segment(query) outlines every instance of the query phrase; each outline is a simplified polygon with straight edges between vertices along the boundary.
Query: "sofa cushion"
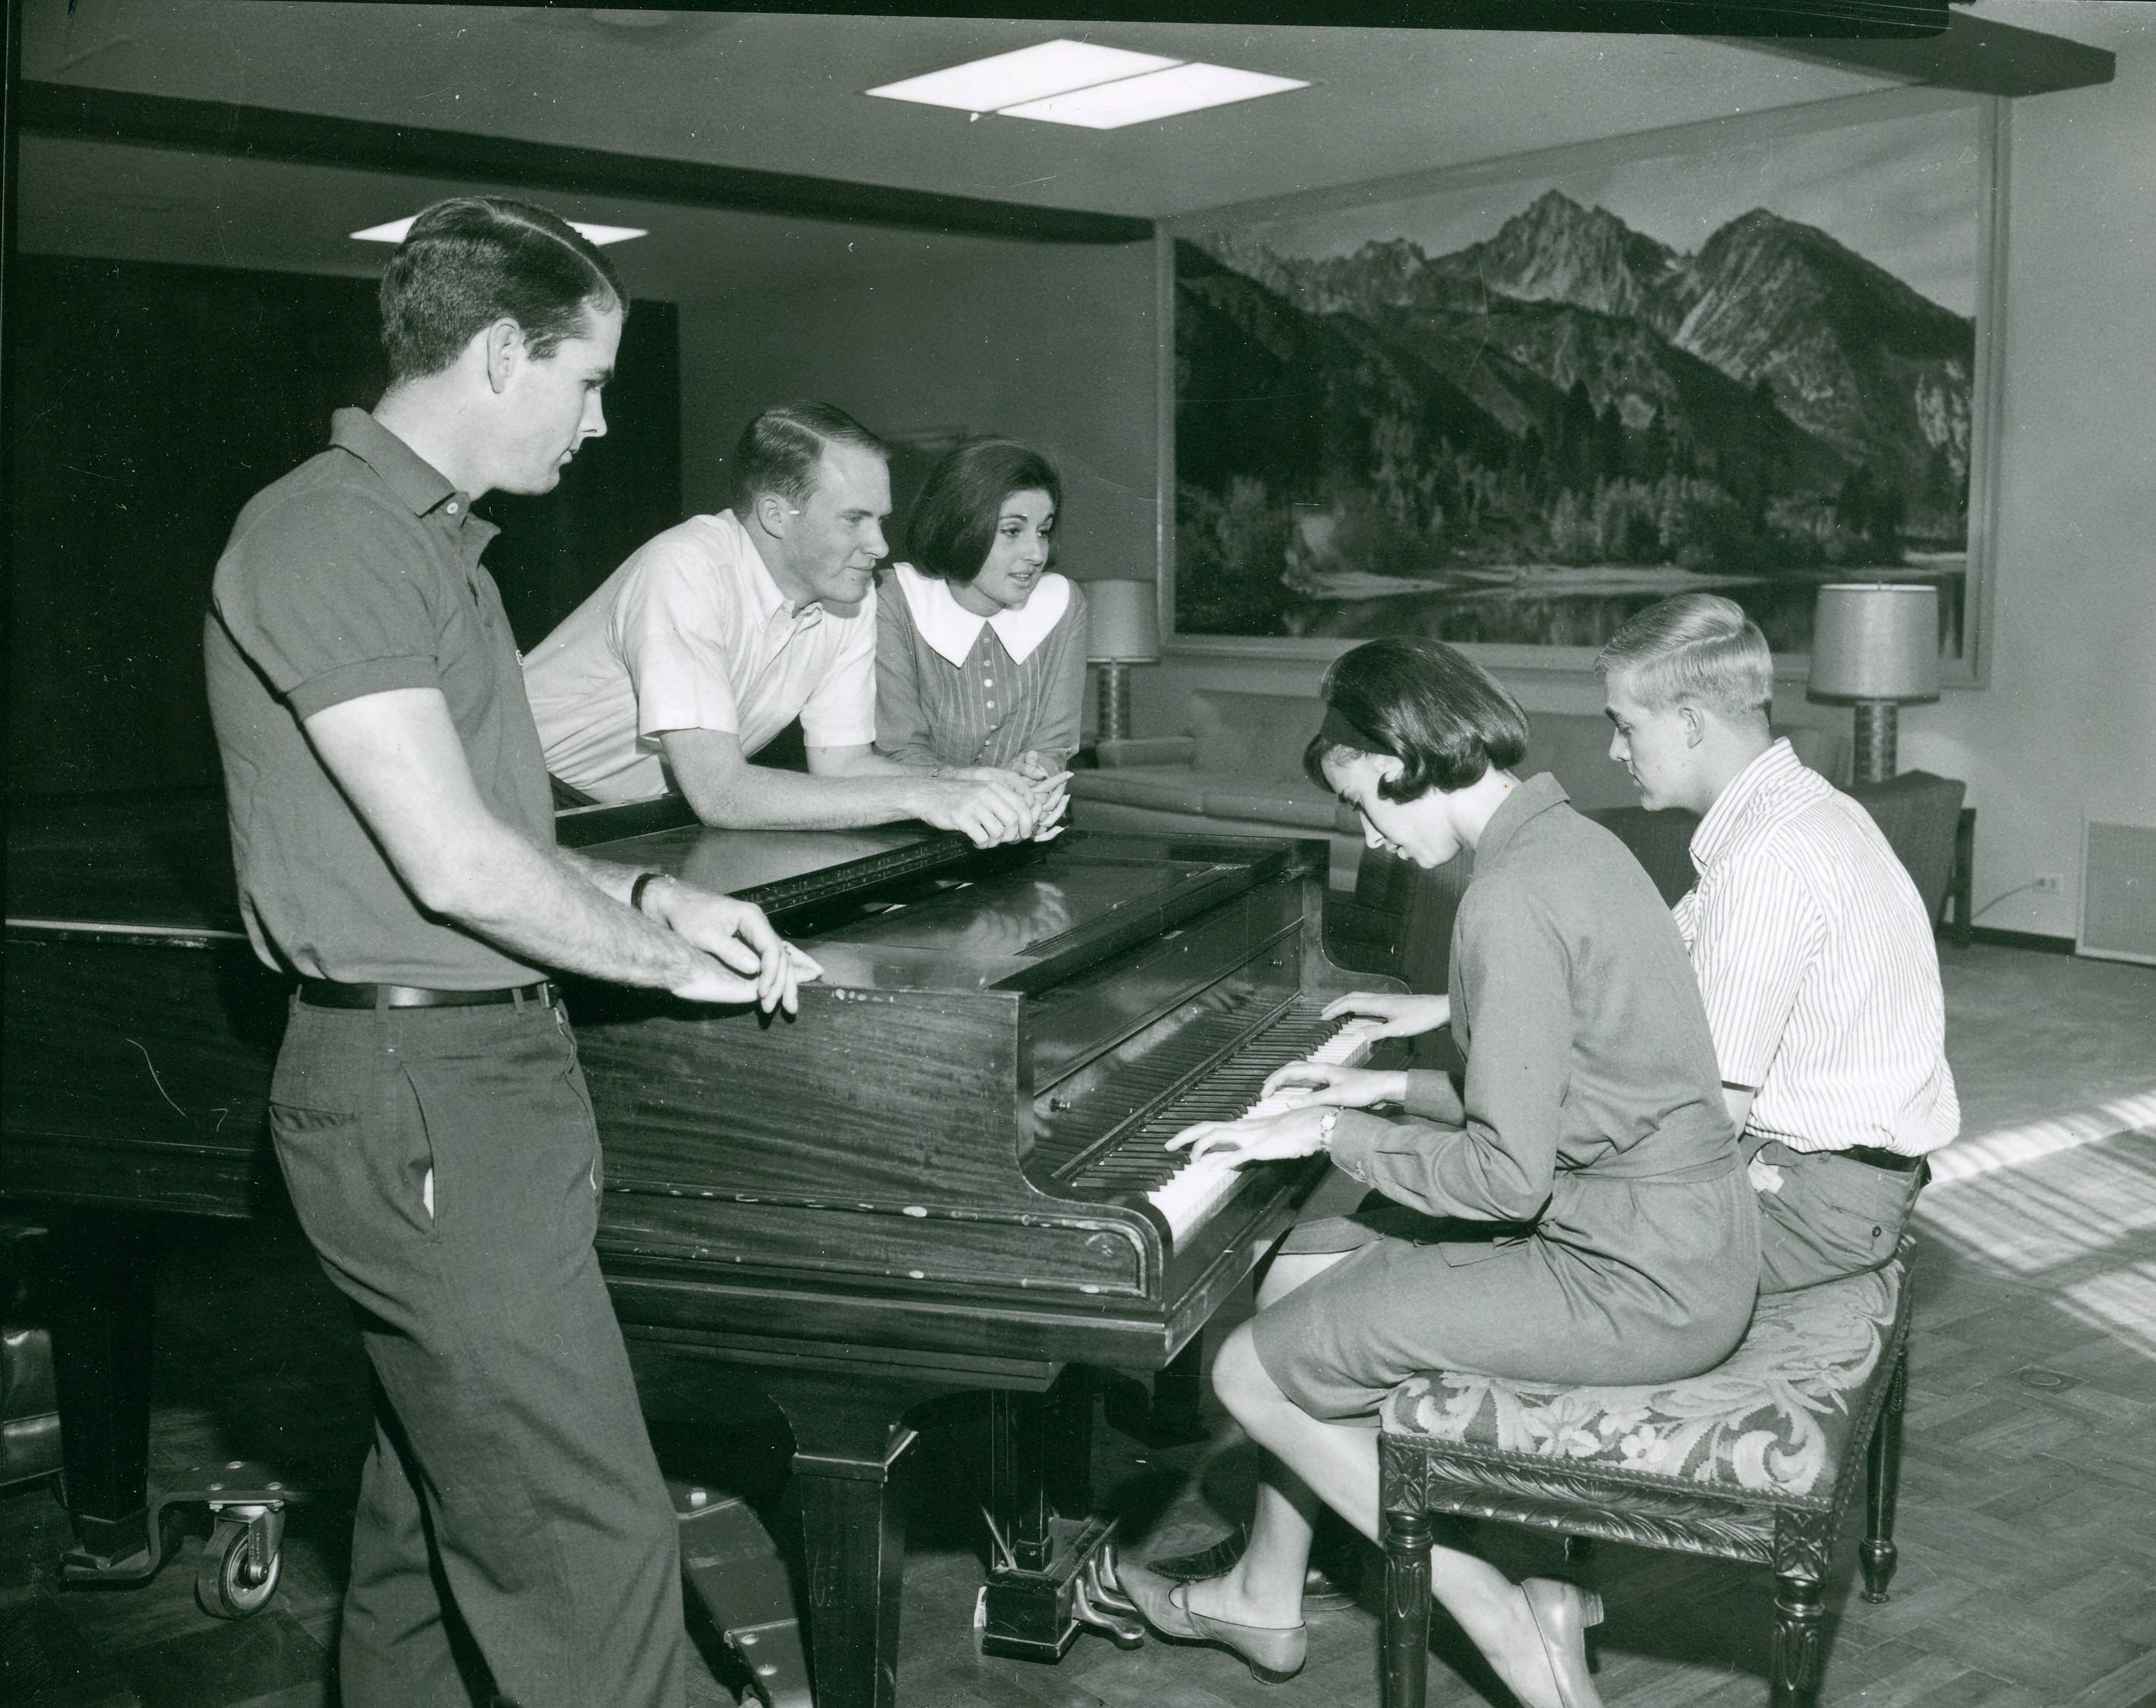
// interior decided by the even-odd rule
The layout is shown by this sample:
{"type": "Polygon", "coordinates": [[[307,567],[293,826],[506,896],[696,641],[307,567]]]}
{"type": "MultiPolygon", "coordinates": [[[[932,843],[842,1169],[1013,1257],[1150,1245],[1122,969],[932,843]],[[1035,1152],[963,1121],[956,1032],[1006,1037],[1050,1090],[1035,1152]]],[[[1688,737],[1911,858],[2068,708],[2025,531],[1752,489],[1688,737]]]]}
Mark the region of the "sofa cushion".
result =
{"type": "Polygon", "coordinates": [[[1455,1443],[1475,1456],[1514,1461],[1554,1460],[1644,1485],[1758,1495],[1804,1505],[1826,1507],[1850,1435],[1861,1418],[1896,1320],[1906,1277],[1904,1255],[1881,1269],[1794,1292],[1763,1295],[1742,1343],[1724,1363],[1697,1377],[1648,1385],[1595,1387],[1511,1381],[1457,1371],[1410,1377],[1388,1397],[1379,1413],[1383,1430],[1455,1443]]]}
{"type": "Polygon", "coordinates": [[[1201,815],[1205,813],[1206,778],[1185,765],[1120,767],[1111,769],[1074,771],[1069,788],[1075,798],[1201,815]]]}
{"type": "Polygon", "coordinates": [[[1204,809],[1210,815],[1224,818],[1251,818],[1323,831],[1358,832],[1359,820],[1333,798],[1303,780],[1283,781],[1267,787],[1258,786],[1252,779],[1231,779],[1229,787],[1208,787],[1204,794],[1204,809]]]}
{"type": "Polygon", "coordinates": [[[1317,697],[1200,689],[1189,694],[1187,730],[1196,739],[1195,767],[1202,772],[1260,781],[1301,777],[1301,757],[1323,719],[1324,707],[1317,697]]]}

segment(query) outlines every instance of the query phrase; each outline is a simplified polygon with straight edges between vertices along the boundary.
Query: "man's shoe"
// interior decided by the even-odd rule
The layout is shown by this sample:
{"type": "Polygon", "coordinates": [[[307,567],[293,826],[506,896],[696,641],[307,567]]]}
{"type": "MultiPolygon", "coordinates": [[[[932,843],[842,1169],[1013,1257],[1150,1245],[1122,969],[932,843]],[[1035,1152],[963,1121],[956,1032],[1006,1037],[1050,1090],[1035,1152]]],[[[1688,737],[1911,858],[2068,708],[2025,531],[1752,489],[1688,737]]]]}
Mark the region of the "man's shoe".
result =
{"type": "Polygon", "coordinates": [[[1222,1575],[1237,1565],[1247,1548],[1249,1538],[1248,1526],[1239,1525],[1230,1532],[1207,1546],[1183,1555],[1148,1561],[1147,1567],[1155,1574],[1177,1582],[1195,1582],[1222,1575]]]}
{"type": "MultiPolygon", "coordinates": [[[[1312,1561],[1306,1569],[1302,1603],[1306,1611],[1338,1611],[1357,1605],[1361,1563],[1353,1537],[1336,1538],[1322,1535],[1312,1561]]],[[[1225,1574],[1239,1562],[1249,1544],[1248,1526],[1241,1526],[1201,1550],[1149,1562],[1147,1567],[1157,1575],[1178,1582],[1194,1582],[1225,1574]]]]}

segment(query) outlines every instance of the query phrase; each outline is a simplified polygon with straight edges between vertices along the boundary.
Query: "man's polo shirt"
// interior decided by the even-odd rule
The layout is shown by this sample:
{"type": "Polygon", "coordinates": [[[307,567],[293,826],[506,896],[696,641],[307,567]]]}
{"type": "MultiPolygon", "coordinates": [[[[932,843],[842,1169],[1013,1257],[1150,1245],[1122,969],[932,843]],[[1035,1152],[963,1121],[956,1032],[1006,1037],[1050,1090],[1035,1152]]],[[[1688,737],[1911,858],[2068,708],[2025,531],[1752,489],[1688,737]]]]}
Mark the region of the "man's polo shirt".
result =
{"type": "Polygon", "coordinates": [[[1868,1146],[1916,1157],[1949,1142],[1959,1130],[1958,1094],[1943,1051],[1943,1000],[1932,925],[1907,870],[1864,808],[1801,764],[1785,740],[1775,741],[1729,784],[1702,821],[1690,846],[1700,882],[1675,908],[1702,989],[1724,1081],[1757,1089],[1746,1131],[1801,1152],[1868,1146]]]}
{"type": "Polygon", "coordinates": [[[390,690],[432,687],[443,693],[481,800],[495,817],[544,847],[555,842],[550,790],[500,594],[479,557],[496,529],[471,516],[469,498],[366,412],[347,408],[334,414],[329,449],[264,489],[243,510],[216,570],[204,642],[210,706],[222,756],[243,914],[258,954],[270,964],[316,978],[474,990],[531,982],[541,972],[421,910],[306,741],[303,720],[341,702],[390,690]]]}
{"type": "Polygon", "coordinates": [[[874,741],[875,595],[873,590],[856,606],[828,610],[815,602],[794,608],[773,580],[743,526],[731,511],[692,518],[647,541],[525,659],[525,680],[551,772],[603,803],[646,799],[667,791],[659,736],[669,730],[702,729],[736,734],[745,754],[753,754],[798,716],[809,746],[861,746],[874,741]]]}

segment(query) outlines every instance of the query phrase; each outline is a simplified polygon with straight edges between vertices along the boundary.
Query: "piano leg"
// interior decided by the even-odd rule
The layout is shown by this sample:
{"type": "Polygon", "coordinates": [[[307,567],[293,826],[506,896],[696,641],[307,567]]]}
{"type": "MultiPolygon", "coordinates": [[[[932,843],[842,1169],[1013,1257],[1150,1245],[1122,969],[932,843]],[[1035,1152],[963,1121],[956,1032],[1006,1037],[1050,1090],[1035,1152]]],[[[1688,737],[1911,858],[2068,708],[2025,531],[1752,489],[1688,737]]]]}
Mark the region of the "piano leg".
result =
{"type": "Polygon", "coordinates": [[[906,1411],[950,1387],[899,1382],[844,1372],[764,1369],[757,1378],[786,1414],[797,1444],[792,1464],[801,1505],[808,1584],[808,1634],[817,1708],[894,1708],[905,1535],[904,1503],[889,1498],[891,1470],[915,1437],[901,1420],[906,1411]]]}
{"type": "Polygon", "coordinates": [[[54,1373],[60,1415],[65,1482],[77,1544],[66,1557],[64,1573],[72,1581],[146,1577],[162,1563],[165,1540],[152,1513],[147,1477],[155,1242],[151,1223],[146,1218],[112,1216],[55,1218],[51,1228],[54,1373]]]}
{"type": "Polygon", "coordinates": [[[1204,1336],[1202,1331],[1193,1336],[1176,1357],[1155,1373],[1149,1398],[1142,1383],[1130,1377],[1119,1377],[1106,1390],[1104,1410],[1108,1422],[1135,1440],[1152,1447],[1179,1446],[1208,1439],[1210,1433],[1203,1415],[1204,1336]]]}
{"type": "Polygon", "coordinates": [[[1053,1662],[1066,1653],[1082,1624],[1095,1624],[1121,1643],[1138,1641],[1141,1628],[1091,1603],[1097,1561],[1111,1549],[1114,1526],[1092,1515],[1090,1487],[1092,1387],[1086,1371],[1067,1369],[1045,1394],[999,1390],[992,1396],[991,1517],[995,1531],[985,1602],[982,1648],[988,1654],[1053,1662]]]}

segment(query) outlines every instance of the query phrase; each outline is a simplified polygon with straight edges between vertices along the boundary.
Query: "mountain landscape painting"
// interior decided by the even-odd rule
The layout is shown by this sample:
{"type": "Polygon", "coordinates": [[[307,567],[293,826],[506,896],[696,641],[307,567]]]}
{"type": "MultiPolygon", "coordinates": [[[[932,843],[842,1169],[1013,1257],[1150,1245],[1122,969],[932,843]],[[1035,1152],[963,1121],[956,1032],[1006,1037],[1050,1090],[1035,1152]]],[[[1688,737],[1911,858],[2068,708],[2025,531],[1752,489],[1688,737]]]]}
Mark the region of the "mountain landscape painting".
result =
{"type": "Polygon", "coordinates": [[[1628,617],[1673,591],[1712,589],[1743,603],[1779,652],[1807,652],[1816,588],[1830,580],[1912,580],[1938,585],[1946,656],[1965,649],[1981,182],[1975,113],[1966,107],[1687,156],[1308,213],[1176,241],[1176,628],[1180,635],[1353,639],[1404,633],[1460,641],[1596,647],[1628,617]]]}

